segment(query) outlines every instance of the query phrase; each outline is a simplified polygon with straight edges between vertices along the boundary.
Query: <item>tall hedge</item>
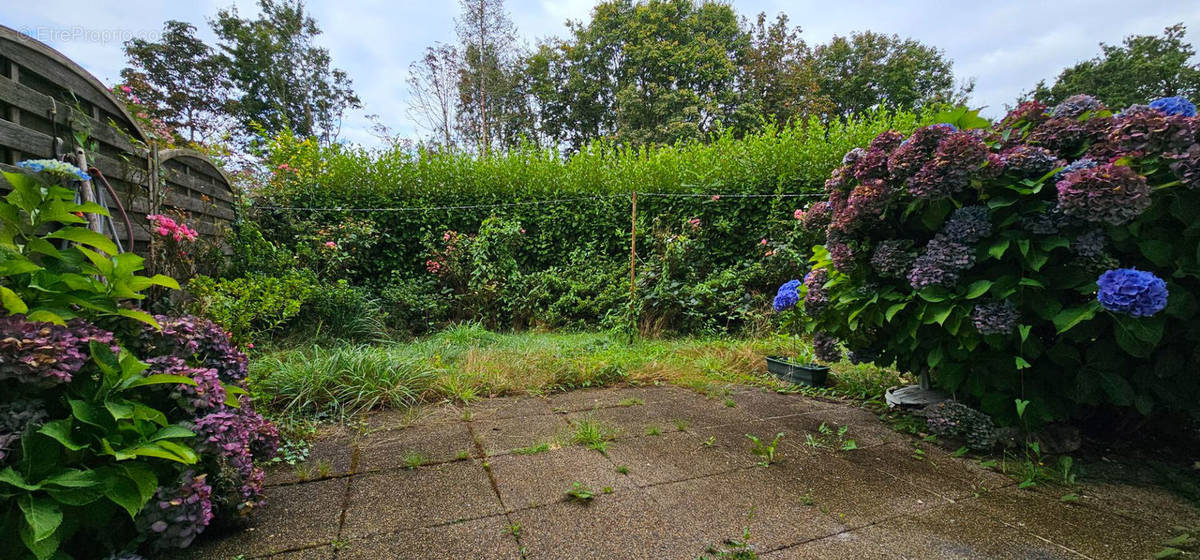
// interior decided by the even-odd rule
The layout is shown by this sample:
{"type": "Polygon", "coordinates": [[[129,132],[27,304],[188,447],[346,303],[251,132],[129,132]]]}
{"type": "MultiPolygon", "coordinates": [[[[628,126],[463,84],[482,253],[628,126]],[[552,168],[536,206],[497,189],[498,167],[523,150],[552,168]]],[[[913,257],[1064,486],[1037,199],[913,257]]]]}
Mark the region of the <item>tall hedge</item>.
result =
{"type": "MultiPolygon", "coordinates": [[[[284,134],[266,143],[271,178],[253,196],[252,214],[267,239],[292,247],[320,245],[323,234],[352,235],[370,246],[342,274],[352,281],[367,283],[398,271],[406,275],[421,275],[427,255],[425,241],[446,231],[473,232],[491,215],[516,219],[528,234],[517,257],[523,270],[541,270],[566,263],[568,255],[581,248],[598,258],[615,259],[627,256],[631,190],[645,193],[753,195],[815,193],[845,152],[887,129],[911,130],[924,120],[921,115],[878,113],[828,125],[816,120],[779,128],[768,126],[764,132],[738,139],[727,133],[708,142],[653,148],[632,149],[601,142],[565,158],[552,150],[528,148],[484,156],[399,148],[375,151],[337,145],[322,146],[313,141],[284,134]],[[419,208],[488,205],[488,207],[424,210],[419,208]],[[557,199],[563,202],[536,204],[525,203],[557,199]],[[339,210],[335,208],[379,209],[366,211],[339,210]]],[[[644,231],[656,222],[677,223],[696,217],[712,229],[711,258],[730,265],[746,258],[748,250],[761,240],[779,234],[794,210],[808,202],[803,198],[765,197],[675,197],[643,196],[638,200],[639,225],[644,231]]]]}

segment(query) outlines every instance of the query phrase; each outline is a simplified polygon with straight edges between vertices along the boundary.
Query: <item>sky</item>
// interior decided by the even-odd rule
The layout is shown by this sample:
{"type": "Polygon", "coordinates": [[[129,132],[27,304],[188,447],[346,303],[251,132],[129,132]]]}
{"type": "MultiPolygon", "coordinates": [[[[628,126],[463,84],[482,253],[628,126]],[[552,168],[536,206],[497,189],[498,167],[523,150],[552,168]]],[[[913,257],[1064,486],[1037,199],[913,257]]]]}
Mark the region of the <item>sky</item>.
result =
{"type": "MultiPolygon", "coordinates": [[[[977,83],[969,104],[991,117],[1002,116],[1005,107],[1043,78],[1049,82],[1065,67],[1099,54],[1099,43],[1118,44],[1130,34],[1159,34],[1166,26],[1181,22],[1189,27],[1188,41],[1200,46],[1200,0],[1019,0],[940,2],[931,0],[864,1],[738,0],[729,2],[740,15],[787,13],[810,45],[828,41],[832,36],[867,30],[910,37],[944,50],[959,78],[973,77],[977,83]]],[[[375,114],[395,132],[412,138],[421,134],[408,114],[407,68],[430,44],[453,41],[458,4],[450,0],[307,0],[306,4],[323,32],[316,42],[330,50],[334,65],[347,71],[365,107],[347,114],[340,139],[369,146],[379,145],[365,116],[375,114]]],[[[33,2],[12,0],[0,15],[0,23],[50,44],[109,85],[116,84],[125,61],[121,44],[132,37],[157,38],[166,19],[193,22],[203,39],[216,43],[206,22],[220,9],[236,5],[243,16],[257,13],[255,0],[40,0],[33,2]]],[[[594,0],[508,0],[505,4],[524,41],[531,46],[540,38],[565,35],[566,20],[588,20],[594,0]]]]}

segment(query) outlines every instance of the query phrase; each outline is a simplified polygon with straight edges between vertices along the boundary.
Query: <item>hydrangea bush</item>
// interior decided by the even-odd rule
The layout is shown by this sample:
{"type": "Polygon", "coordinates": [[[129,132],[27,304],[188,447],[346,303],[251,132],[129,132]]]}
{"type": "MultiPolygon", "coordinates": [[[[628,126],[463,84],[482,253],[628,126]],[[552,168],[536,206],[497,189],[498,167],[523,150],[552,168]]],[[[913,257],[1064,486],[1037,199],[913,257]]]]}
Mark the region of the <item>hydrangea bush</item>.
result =
{"type": "Polygon", "coordinates": [[[246,356],[233,345],[228,334],[207,320],[149,315],[132,305],[152,286],[179,288],[172,278],[140,276],[144,261],[137,255],[119,252],[110,239],[82,227],[84,213],[105,213],[101,206],[73,203],[74,193],[59,184],[84,177],[68,163],[37,161],[18,166],[32,173],[4,173],[13,190],[0,203],[0,559],[136,558],[139,550],[153,557],[188,545],[216,520],[238,518],[262,505],[263,471],[255,463],[273,456],[279,444],[276,428],[252,410],[245,388],[246,356]]]}
{"type": "Polygon", "coordinates": [[[814,248],[810,277],[797,289],[819,352],[832,359],[845,347],[857,359],[870,356],[877,364],[930,375],[935,385],[1007,424],[1016,420],[1015,398],[1030,401],[1024,417],[1035,422],[1109,414],[1200,414],[1200,350],[1200,321],[1196,321],[1200,280],[1200,121],[1188,99],[1168,98],[1114,112],[1092,97],[1081,94],[1050,108],[1037,102],[1022,103],[995,126],[964,108],[940,115],[941,124],[919,128],[906,137],[890,131],[848,154],[826,183],[827,198],[808,212],[829,217],[811,225],[823,229],[824,240],[814,248]]]}

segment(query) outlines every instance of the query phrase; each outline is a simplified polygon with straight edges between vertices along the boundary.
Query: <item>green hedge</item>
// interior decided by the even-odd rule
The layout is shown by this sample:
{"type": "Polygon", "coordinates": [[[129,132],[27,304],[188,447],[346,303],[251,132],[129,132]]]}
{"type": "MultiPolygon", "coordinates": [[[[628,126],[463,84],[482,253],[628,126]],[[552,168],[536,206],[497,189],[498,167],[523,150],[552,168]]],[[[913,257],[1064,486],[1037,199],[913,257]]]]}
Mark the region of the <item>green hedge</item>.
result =
{"type": "MultiPolygon", "coordinates": [[[[890,128],[908,132],[926,120],[921,115],[876,113],[827,125],[815,120],[740,138],[727,134],[706,143],[634,150],[600,142],[565,159],[553,151],[528,148],[487,156],[395,148],[378,152],[336,145],[326,146],[284,134],[264,144],[272,175],[253,196],[252,214],[266,239],[304,254],[319,254],[324,241],[333,240],[350,255],[327,275],[366,285],[399,271],[406,278],[423,274],[429,240],[445,231],[474,232],[485,218],[498,215],[519,222],[529,233],[516,259],[525,272],[565,265],[568,255],[581,249],[599,258],[614,259],[629,255],[630,192],[686,194],[747,194],[816,193],[845,152],[890,128]],[[342,210],[282,210],[275,207],[393,209],[508,204],[517,206],[430,210],[350,212],[342,210]],[[565,201],[548,204],[522,204],[553,199],[565,201]]],[[[765,197],[761,198],[660,197],[643,195],[638,202],[640,228],[647,229],[656,221],[673,224],[696,217],[710,227],[709,257],[726,267],[743,261],[754,244],[790,228],[791,213],[807,199],[765,197]]]]}

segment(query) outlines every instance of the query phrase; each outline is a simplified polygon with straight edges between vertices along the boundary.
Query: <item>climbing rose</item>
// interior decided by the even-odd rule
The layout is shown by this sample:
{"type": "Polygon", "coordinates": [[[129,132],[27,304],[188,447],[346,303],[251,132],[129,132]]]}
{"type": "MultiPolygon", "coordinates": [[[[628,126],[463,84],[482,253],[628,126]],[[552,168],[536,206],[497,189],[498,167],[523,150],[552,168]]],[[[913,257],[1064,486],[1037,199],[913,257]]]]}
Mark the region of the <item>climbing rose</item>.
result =
{"type": "Polygon", "coordinates": [[[1133,269],[1117,269],[1107,271],[1101,275],[1097,281],[1098,289],[1097,299],[1106,310],[1135,317],[1149,317],[1161,311],[1167,306],[1168,292],[1166,283],[1152,273],[1133,269]]]}
{"type": "Polygon", "coordinates": [[[1131,221],[1151,206],[1150,189],[1145,177],[1128,167],[1109,164],[1073,171],[1057,183],[1059,207],[1065,214],[1092,222],[1121,225],[1131,221]]]}
{"type": "Polygon", "coordinates": [[[773,301],[773,308],[777,311],[783,311],[791,308],[795,306],[799,300],[797,289],[801,283],[797,280],[793,279],[780,286],[773,301]]]}
{"type": "Polygon", "coordinates": [[[979,332],[984,335],[997,335],[1011,333],[1016,326],[1020,316],[1015,306],[1008,300],[1000,302],[988,302],[977,304],[972,311],[971,316],[972,322],[979,332]]]}
{"type": "Polygon", "coordinates": [[[1185,117],[1195,117],[1197,113],[1195,105],[1185,98],[1177,96],[1172,97],[1165,97],[1156,99],[1149,104],[1149,107],[1169,115],[1179,115],[1185,117]]]}
{"type": "Polygon", "coordinates": [[[804,218],[804,211],[801,209],[796,209],[793,214],[794,219],[797,220],[803,220],[804,218]]]}

